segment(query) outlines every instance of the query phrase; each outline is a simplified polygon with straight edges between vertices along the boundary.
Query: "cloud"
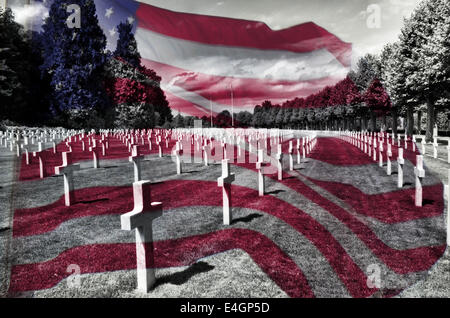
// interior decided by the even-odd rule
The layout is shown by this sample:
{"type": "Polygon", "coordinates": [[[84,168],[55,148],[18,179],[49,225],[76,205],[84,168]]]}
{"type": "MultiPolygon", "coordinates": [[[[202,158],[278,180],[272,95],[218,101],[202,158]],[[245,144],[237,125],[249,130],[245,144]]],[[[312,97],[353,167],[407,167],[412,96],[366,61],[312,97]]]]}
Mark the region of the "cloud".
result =
{"type": "Polygon", "coordinates": [[[48,15],[48,9],[41,3],[34,3],[30,5],[20,6],[12,6],[11,8],[13,12],[15,17],[15,21],[20,24],[24,25],[28,22],[29,24],[38,19],[45,19],[48,15]]]}

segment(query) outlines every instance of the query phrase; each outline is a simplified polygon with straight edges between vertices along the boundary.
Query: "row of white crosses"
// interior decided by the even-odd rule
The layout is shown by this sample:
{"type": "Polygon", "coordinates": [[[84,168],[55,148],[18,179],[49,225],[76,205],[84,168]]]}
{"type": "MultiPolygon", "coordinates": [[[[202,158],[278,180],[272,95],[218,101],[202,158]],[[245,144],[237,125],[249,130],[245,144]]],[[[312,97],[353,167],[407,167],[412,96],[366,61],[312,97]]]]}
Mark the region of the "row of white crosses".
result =
{"type": "MultiPolygon", "coordinates": [[[[339,132],[340,138],[354,145],[371,157],[371,152],[373,152],[373,160],[376,161],[377,140],[378,140],[379,162],[379,166],[383,167],[383,155],[384,133],[376,134],[375,135],[362,132],[339,132]]],[[[425,171],[423,168],[423,155],[416,155],[416,167],[414,168],[415,180],[415,205],[420,207],[423,203],[422,186],[422,181],[425,176],[425,171]]],[[[403,188],[403,166],[405,162],[403,155],[403,148],[399,147],[398,152],[397,164],[398,166],[398,175],[397,184],[398,188],[403,188]]],[[[387,168],[386,172],[388,176],[392,174],[390,157],[392,156],[391,143],[389,143],[389,136],[387,136],[386,145],[387,143],[387,150],[386,154],[387,160],[387,168]]],[[[407,147],[407,138],[405,135],[405,147],[407,147]]],[[[414,146],[415,139],[413,139],[413,144],[414,146]]]]}
{"type": "MultiPolygon", "coordinates": [[[[135,230],[136,236],[137,276],[138,291],[148,292],[155,282],[153,241],[152,234],[152,223],[154,219],[162,215],[162,203],[158,202],[151,202],[149,181],[140,181],[140,174],[136,172],[139,168],[139,161],[138,148],[135,144],[133,148],[133,153],[130,159],[135,165],[135,181],[133,184],[133,189],[134,209],[131,211],[121,216],[121,225],[123,230],[135,230]]],[[[223,206],[223,224],[230,225],[232,221],[231,198],[231,185],[235,178],[235,174],[230,172],[229,159],[224,158],[222,161],[222,174],[217,180],[218,186],[222,188],[223,206]]],[[[263,149],[258,149],[258,157],[257,168],[259,172],[259,196],[264,195],[264,178],[261,170],[263,166],[263,149]]],[[[177,175],[182,173],[180,156],[183,154],[181,139],[178,139],[174,152],[177,159],[177,175]]],[[[316,143],[315,138],[308,139],[304,144],[306,149],[305,151],[309,153],[316,143]]],[[[281,148],[281,144],[278,144],[277,153],[277,158],[282,157],[281,148]]],[[[203,148],[208,144],[204,139],[196,140],[200,143],[204,143],[203,148]]],[[[292,150],[292,143],[290,147],[292,150]]]]}

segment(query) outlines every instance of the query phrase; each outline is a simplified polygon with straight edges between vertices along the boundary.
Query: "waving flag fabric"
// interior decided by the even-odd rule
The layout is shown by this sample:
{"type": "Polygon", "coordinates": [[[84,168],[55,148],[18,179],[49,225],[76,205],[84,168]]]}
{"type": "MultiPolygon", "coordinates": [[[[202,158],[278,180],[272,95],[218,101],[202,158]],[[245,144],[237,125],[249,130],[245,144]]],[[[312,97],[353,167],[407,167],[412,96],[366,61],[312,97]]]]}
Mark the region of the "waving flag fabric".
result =
{"type": "Polygon", "coordinates": [[[199,116],[210,115],[211,108],[214,114],[226,109],[230,111],[233,106],[238,110],[252,110],[255,105],[269,98],[274,104],[297,97],[308,95],[343,78],[348,70],[351,58],[351,44],[343,42],[339,38],[311,22],[276,31],[261,22],[170,11],[146,4],[128,0],[95,0],[100,23],[107,35],[110,49],[114,48],[117,38],[115,27],[121,22],[126,21],[133,23],[135,35],[143,64],[155,70],[162,79],[161,86],[165,92],[171,108],[184,114],[199,116]]]}
{"type": "MultiPolygon", "coordinates": [[[[151,161],[143,166],[143,178],[151,178],[152,201],[163,202],[163,215],[154,222],[155,265],[160,284],[150,297],[166,290],[179,293],[180,297],[190,297],[189,288],[196,285],[196,279],[189,279],[181,285],[172,286],[164,282],[163,270],[171,266],[176,274],[198,262],[212,263],[210,256],[224,257],[221,265],[197,282],[203,292],[195,290],[197,297],[228,297],[227,290],[238,291],[233,297],[272,296],[264,286],[269,283],[281,293],[291,297],[345,297],[392,296],[423,279],[445,250],[445,234],[443,186],[440,180],[427,170],[423,185],[424,207],[414,206],[414,159],[419,151],[413,151],[411,142],[404,152],[405,187],[401,189],[373,160],[353,145],[336,138],[319,138],[303,169],[283,172],[283,180],[279,181],[276,174],[266,176],[266,196],[258,196],[257,172],[254,163],[248,163],[250,153],[242,148],[247,163],[236,163],[237,149],[231,145],[227,146],[234,159],[230,168],[238,176],[231,186],[232,196],[233,222],[230,226],[223,227],[221,191],[216,181],[221,172],[221,165],[185,165],[186,173],[177,176],[170,155],[176,140],[170,140],[168,147],[163,143],[164,158],[158,158],[158,148],[153,137],[151,151],[145,134],[141,155],[150,155],[151,161]],[[241,259],[225,253],[235,250],[247,254],[255,265],[253,269],[244,266],[241,259]],[[368,287],[368,279],[373,277],[373,267],[379,268],[381,281],[378,287],[368,287]],[[249,295],[249,280],[261,283],[249,295]],[[246,272],[233,278],[233,272],[239,270],[246,272]],[[222,280],[217,284],[218,274],[222,280]]],[[[134,172],[127,159],[129,155],[128,147],[117,137],[110,136],[107,154],[101,158],[104,169],[91,169],[90,154],[82,149],[81,141],[72,142],[72,159],[83,166],[75,176],[75,205],[65,207],[62,178],[54,177],[54,166],[62,164],[61,151],[69,150],[64,140],[57,145],[57,154],[50,148],[43,152],[47,178],[39,179],[39,162],[34,158],[29,166],[22,155],[19,181],[13,190],[14,206],[10,259],[11,265],[9,291],[11,295],[31,291],[36,297],[61,296],[76,292],[65,279],[73,273],[67,270],[71,264],[78,266],[86,287],[78,290],[84,297],[92,291],[92,296],[122,295],[134,287],[135,277],[125,275],[136,272],[135,234],[121,230],[120,215],[133,209],[132,177],[134,172]],[[94,273],[104,273],[113,284],[100,284],[94,273]],[[101,294],[105,288],[115,288],[111,294],[101,294]]],[[[184,147],[182,156],[196,156],[194,147],[184,147]]],[[[282,143],[282,153],[288,153],[290,139],[282,143]]],[[[392,145],[393,157],[397,156],[398,146],[392,145]]],[[[220,142],[213,140],[214,147],[221,147],[220,142]]],[[[283,165],[287,165],[289,156],[284,156],[283,165]]]]}

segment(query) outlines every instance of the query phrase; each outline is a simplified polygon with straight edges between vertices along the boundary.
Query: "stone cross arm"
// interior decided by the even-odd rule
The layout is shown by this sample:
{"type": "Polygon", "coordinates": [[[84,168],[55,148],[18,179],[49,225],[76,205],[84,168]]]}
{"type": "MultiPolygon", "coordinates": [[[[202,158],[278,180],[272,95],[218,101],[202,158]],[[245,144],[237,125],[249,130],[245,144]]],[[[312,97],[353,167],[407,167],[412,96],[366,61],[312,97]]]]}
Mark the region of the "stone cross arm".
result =
{"type": "Polygon", "coordinates": [[[231,182],[235,181],[235,175],[236,174],[232,173],[227,176],[222,176],[218,178],[218,185],[219,187],[223,187],[225,183],[233,183],[231,182]]]}
{"type": "Polygon", "coordinates": [[[71,164],[73,165],[63,166],[59,166],[55,167],[55,174],[61,174],[70,173],[75,171],[79,171],[80,169],[80,164],[71,164]]]}
{"type": "Polygon", "coordinates": [[[425,170],[422,168],[414,167],[414,173],[417,177],[422,178],[426,177],[425,176],[425,170]]]}
{"type": "Polygon", "coordinates": [[[150,224],[154,219],[160,217],[162,214],[162,202],[152,202],[149,204],[150,208],[145,209],[138,207],[136,207],[131,211],[122,215],[121,216],[121,230],[130,230],[150,224]]]}

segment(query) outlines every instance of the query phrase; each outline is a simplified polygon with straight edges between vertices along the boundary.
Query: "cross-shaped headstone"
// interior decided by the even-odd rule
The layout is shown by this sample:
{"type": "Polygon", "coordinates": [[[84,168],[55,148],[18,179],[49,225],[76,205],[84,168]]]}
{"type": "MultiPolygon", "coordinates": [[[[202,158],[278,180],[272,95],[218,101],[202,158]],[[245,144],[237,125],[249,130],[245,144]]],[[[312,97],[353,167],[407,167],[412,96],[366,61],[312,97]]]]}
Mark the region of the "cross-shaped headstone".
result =
{"type": "Polygon", "coordinates": [[[99,151],[98,147],[94,146],[93,146],[89,148],[89,151],[92,152],[93,160],[93,168],[97,169],[98,168],[100,167],[99,156],[99,151]]]}
{"type": "Polygon", "coordinates": [[[364,153],[368,154],[367,153],[367,146],[368,144],[367,137],[368,136],[364,135],[364,153]]]}
{"type": "Polygon", "coordinates": [[[383,142],[380,142],[379,146],[378,150],[379,148],[379,167],[382,167],[383,165],[383,150],[384,152],[383,146],[383,142]]]}
{"type": "Polygon", "coordinates": [[[377,145],[377,141],[375,137],[373,140],[373,161],[376,161],[376,157],[377,157],[376,155],[377,151],[376,153],[377,145]]]}
{"type": "Polygon", "coordinates": [[[65,206],[69,206],[73,203],[75,199],[74,195],[73,176],[73,172],[81,169],[79,164],[72,164],[71,152],[62,152],[62,160],[63,162],[61,166],[55,167],[55,174],[59,175],[63,173],[64,181],[65,206]]]}
{"type": "Polygon", "coordinates": [[[39,174],[41,179],[43,179],[46,175],[45,167],[44,164],[44,160],[43,156],[44,156],[43,152],[38,152],[37,155],[39,163],[39,174]]]}
{"type": "Polygon", "coordinates": [[[223,199],[223,221],[224,225],[230,225],[232,219],[231,206],[231,184],[235,179],[235,174],[229,172],[229,159],[222,159],[222,176],[218,178],[218,187],[222,187],[223,199]]]}
{"type": "Polygon", "coordinates": [[[282,158],[283,160],[282,145],[279,143],[278,142],[277,149],[276,158],[277,162],[278,174],[278,180],[282,181],[282,158]]]}
{"type": "Polygon", "coordinates": [[[402,188],[403,186],[403,166],[405,162],[403,156],[403,148],[398,148],[398,156],[397,160],[398,168],[398,188],[402,188]]]}
{"type": "Polygon", "coordinates": [[[127,213],[121,215],[121,229],[129,231],[135,229],[136,239],[137,278],[137,290],[147,293],[155,282],[155,278],[152,222],[156,218],[162,215],[162,202],[151,202],[150,181],[144,180],[133,183],[133,191],[134,209],[127,213]]]}
{"type": "Polygon", "coordinates": [[[294,170],[293,155],[293,143],[291,139],[289,142],[289,167],[290,171],[293,171],[294,170]]]}
{"type": "Polygon", "coordinates": [[[256,168],[258,172],[258,182],[259,196],[264,196],[265,192],[265,183],[263,171],[264,167],[264,154],[263,149],[259,149],[261,150],[258,150],[258,160],[256,163],[256,168]]]}
{"type": "Polygon", "coordinates": [[[302,151],[303,159],[307,158],[306,157],[306,149],[305,149],[306,147],[305,142],[306,144],[305,139],[303,136],[302,141],[302,151]]]}
{"type": "Polygon", "coordinates": [[[138,145],[133,145],[132,152],[132,154],[129,158],[129,162],[131,162],[133,163],[134,173],[134,182],[137,182],[141,180],[141,165],[140,167],[141,162],[144,157],[141,155],[139,155],[139,152],[138,145]]]}
{"type": "Polygon", "coordinates": [[[438,151],[437,153],[438,149],[438,144],[437,139],[435,136],[433,139],[433,156],[436,160],[437,159],[438,151]]]}
{"type": "Polygon", "coordinates": [[[161,159],[162,155],[162,148],[160,140],[156,140],[158,141],[156,142],[158,147],[159,152],[159,156],[161,159]]]}
{"type": "Polygon", "coordinates": [[[208,144],[204,144],[206,145],[202,146],[203,153],[203,157],[205,166],[208,166],[208,154],[210,147],[208,144]]]}
{"type": "Polygon", "coordinates": [[[391,175],[392,173],[391,162],[390,158],[392,155],[391,144],[389,143],[387,143],[387,175],[391,175]]]}
{"type": "Polygon", "coordinates": [[[174,150],[174,154],[176,157],[176,165],[177,173],[179,176],[182,172],[181,157],[183,154],[183,150],[181,149],[181,145],[179,141],[177,141],[176,144],[176,149],[174,150]]]}
{"type": "Polygon", "coordinates": [[[414,168],[415,180],[415,206],[419,206],[418,207],[422,206],[422,180],[425,176],[425,171],[423,168],[423,156],[421,155],[417,155],[416,158],[416,167],[414,168]]]}
{"type": "Polygon", "coordinates": [[[446,234],[447,232],[447,245],[450,246],[450,203],[449,205],[450,199],[450,169],[448,169],[448,184],[444,186],[445,191],[447,199],[447,220],[446,224],[447,228],[446,234]]]}

